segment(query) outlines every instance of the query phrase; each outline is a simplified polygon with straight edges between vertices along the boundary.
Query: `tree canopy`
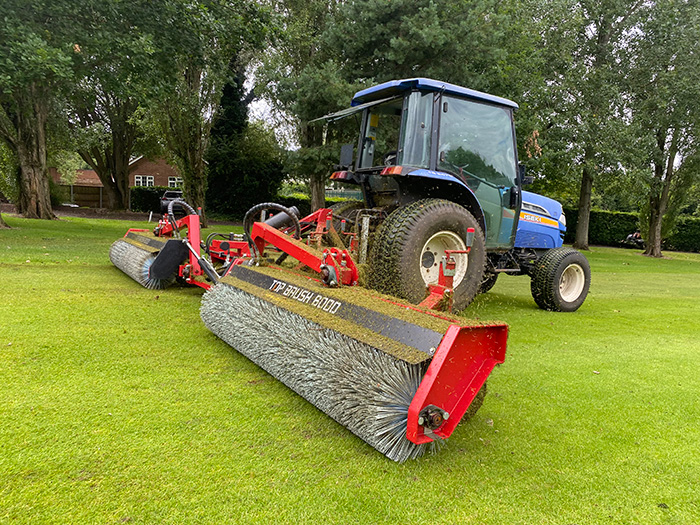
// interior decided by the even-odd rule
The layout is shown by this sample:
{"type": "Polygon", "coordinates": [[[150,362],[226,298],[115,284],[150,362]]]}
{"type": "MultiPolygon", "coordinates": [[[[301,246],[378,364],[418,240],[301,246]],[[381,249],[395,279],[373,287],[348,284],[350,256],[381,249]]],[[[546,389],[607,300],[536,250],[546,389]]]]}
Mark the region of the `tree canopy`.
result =
{"type": "Polygon", "coordinates": [[[252,148],[259,148],[265,161],[256,168],[264,180],[278,180],[280,155],[263,126],[250,127],[245,117],[247,105],[256,96],[264,96],[284,125],[293,127],[297,147],[287,153],[286,169],[292,177],[309,179],[313,208],[323,206],[325,181],[338,157],[339,144],[353,141],[357,128],[351,120],[333,127],[309,121],[347,106],[355,90],[392,79],[424,75],[513,99],[521,106],[516,117],[519,157],[536,177],[534,188],[579,208],[575,245],[588,247],[588,216],[592,206],[641,211],[649,240],[649,254],[659,256],[662,233],[687,206],[686,194],[698,184],[698,32],[700,7],[690,0],[554,0],[544,3],[533,0],[330,0],[201,1],[87,0],[79,5],[61,0],[30,3],[7,0],[0,28],[0,96],[0,138],[20,165],[17,204],[26,216],[50,217],[46,160],[52,118],[72,131],[70,146],[99,174],[113,207],[128,205],[128,163],[134,154],[160,151],[180,168],[188,201],[203,207],[207,199],[222,207],[220,188],[231,188],[231,181],[253,181],[252,171],[233,159],[251,158],[252,148]],[[242,87],[246,78],[255,84],[254,92],[242,87]],[[218,189],[206,194],[209,183],[218,189]]]}
{"type": "Polygon", "coordinates": [[[74,48],[66,30],[71,7],[66,1],[28,3],[15,0],[5,0],[3,7],[3,15],[0,19],[0,63],[0,137],[14,152],[19,162],[20,172],[18,187],[17,207],[25,216],[33,218],[52,218],[53,214],[50,203],[48,173],[46,162],[46,127],[51,106],[58,92],[66,88],[74,78],[73,61],[74,48]]]}

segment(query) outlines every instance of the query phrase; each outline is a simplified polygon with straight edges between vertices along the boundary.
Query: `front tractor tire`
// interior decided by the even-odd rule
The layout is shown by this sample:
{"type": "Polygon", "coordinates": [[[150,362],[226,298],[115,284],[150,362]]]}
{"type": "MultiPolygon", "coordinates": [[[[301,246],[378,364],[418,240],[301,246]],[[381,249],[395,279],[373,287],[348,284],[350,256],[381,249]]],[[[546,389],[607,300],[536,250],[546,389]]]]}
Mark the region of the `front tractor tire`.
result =
{"type": "Polygon", "coordinates": [[[531,293],[537,305],[544,310],[564,312],[574,312],[582,305],[586,298],[589,290],[591,276],[589,263],[583,255],[574,249],[561,247],[547,251],[536,263],[531,282],[531,293]]]}
{"type": "Polygon", "coordinates": [[[481,228],[471,213],[463,207],[453,202],[440,199],[424,199],[399,208],[392,212],[382,224],[373,243],[369,281],[371,287],[381,292],[393,295],[414,303],[419,303],[426,297],[428,284],[437,284],[440,264],[446,250],[466,250],[467,228],[473,228],[475,232],[470,254],[455,254],[456,266],[454,280],[453,311],[457,312],[465,308],[475,297],[481,284],[485,261],[485,242],[481,228]]]}
{"type": "Polygon", "coordinates": [[[346,221],[346,227],[350,230],[354,229],[354,225],[356,221],[359,210],[366,208],[366,207],[362,201],[354,200],[347,200],[332,204],[329,208],[333,213],[333,226],[337,232],[341,232],[341,223],[344,218],[346,221]]]}
{"type": "Polygon", "coordinates": [[[495,285],[497,281],[499,274],[494,272],[484,272],[480,286],[478,292],[480,294],[486,293],[492,289],[495,285]]]}

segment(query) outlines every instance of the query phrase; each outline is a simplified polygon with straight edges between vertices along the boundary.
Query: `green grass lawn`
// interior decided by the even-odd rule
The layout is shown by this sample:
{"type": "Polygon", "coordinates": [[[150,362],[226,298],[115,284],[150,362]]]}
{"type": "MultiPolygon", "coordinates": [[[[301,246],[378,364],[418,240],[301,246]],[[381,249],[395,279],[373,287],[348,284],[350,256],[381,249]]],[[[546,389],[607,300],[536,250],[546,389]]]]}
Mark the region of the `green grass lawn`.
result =
{"type": "Polygon", "coordinates": [[[0,476],[0,523],[397,523],[692,524],[700,522],[700,254],[667,253],[668,259],[651,260],[634,251],[595,247],[587,254],[594,274],[590,296],[581,309],[572,315],[539,311],[529,295],[529,278],[502,276],[492,291],[478,298],[464,315],[510,323],[507,361],[490,376],[488,398],[474,420],[461,424],[440,453],[400,465],[388,460],[212,335],[199,320],[200,290],[187,287],[149,292],[112,266],[107,255],[111,243],[137,224],[102,220],[33,221],[4,216],[13,229],[0,231],[0,476]]]}

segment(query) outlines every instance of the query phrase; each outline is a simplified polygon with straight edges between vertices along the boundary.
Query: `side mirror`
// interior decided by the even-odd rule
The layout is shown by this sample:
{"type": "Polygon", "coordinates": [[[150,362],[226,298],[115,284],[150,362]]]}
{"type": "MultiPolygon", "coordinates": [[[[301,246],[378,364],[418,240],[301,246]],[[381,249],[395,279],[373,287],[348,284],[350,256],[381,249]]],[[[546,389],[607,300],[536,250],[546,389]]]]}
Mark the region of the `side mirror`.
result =
{"type": "Polygon", "coordinates": [[[339,168],[342,169],[346,169],[350,168],[353,162],[353,157],[354,147],[352,143],[348,144],[341,145],[341,151],[340,155],[339,168]]]}
{"type": "Polygon", "coordinates": [[[527,170],[525,165],[522,164],[518,164],[518,176],[520,180],[521,186],[531,185],[534,181],[534,177],[526,175],[527,170]]]}
{"type": "Polygon", "coordinates": [[[510,187],[508,207],[514,210],[520,205],[521,195],[519,188],[516,186],[510,187]]]}

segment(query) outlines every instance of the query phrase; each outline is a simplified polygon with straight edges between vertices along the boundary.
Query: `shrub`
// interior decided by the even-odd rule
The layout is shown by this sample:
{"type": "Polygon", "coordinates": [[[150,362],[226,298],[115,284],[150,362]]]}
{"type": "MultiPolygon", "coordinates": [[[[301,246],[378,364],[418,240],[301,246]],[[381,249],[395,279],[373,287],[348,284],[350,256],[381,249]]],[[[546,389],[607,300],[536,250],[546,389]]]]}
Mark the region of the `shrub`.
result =
{"type": "Polygon", "coordinates": [[[285,174],[283,168],[280,151],[272,131],[258,124],[251,124],[242,132],[213,138],[208,154],[208,188],[206,196],[208,211],[217,214],[241,219],[248,209],[261,202],[270,202],[278,192],[285,174]]]}
{"type": "Polygon", "coordinates": [[[139,186],[131,188],[130,203],[130,207],[132,211],[145,212],[149,212],[160,213],[160,198],[165,191],[172,190],[172,188],[156,186],[148,187],[139,186]]]}
{"type": "MultiPolygon", "coordinates": [[[[598,245],[616,246],[627,237],[627,235],[639,229],[639,218],[637,214],[625,212],[618,212],[599,210],[592,210],[590,215],[589,230],[589,244],[598,245]]],[[[575,239],[576,228],[578,215],[578,210],[568,208],[564,210],[567,218],[567,230],[565,238],[565,243],[573,243],[575,239]]]]}
{"type": "Polygon", "coordinates": [[[68,187],[57,184],[51,179],[49,179],[50,197],[52,207],[57,207],[66,202],[70,201],[70,195],[68,187]]]}
{"type": "Polygon", "coordinates": [[[277,196],[274,201],[275,202],[289,208],[296,206],[299,210],[302,217],[310,214],[311,210],[311,201],[309,196],[301,193],[294,193],[287,196],[277,196]]]}
{"type": "MultiPolygon", "coordinates": [[[[596,245],[617,246],[625,239],[627,235],[639,229],[639,216],[635,213],[592,210],[590,218],[589,231],[589,244],[596,245]]],[[[674,231],[669,235],[664,237],[663,244],[664,249],[691,252],[700,252],[700,218],[687,216],[681,216],[677,221],[674,231]]],[[[567,230],[565,238],[565,243],[574,243],[578,213],[577,209],[567,208],[565,212],[567,219],[567,230]]]]}
{"type": "Polygon", "coordinates": [[[665,246],[669,249],[680,251],[693,252],[700,252],[700,218],[687,216],[683,216],[678,219],[675,230],[665,241],[665,246]]]}

